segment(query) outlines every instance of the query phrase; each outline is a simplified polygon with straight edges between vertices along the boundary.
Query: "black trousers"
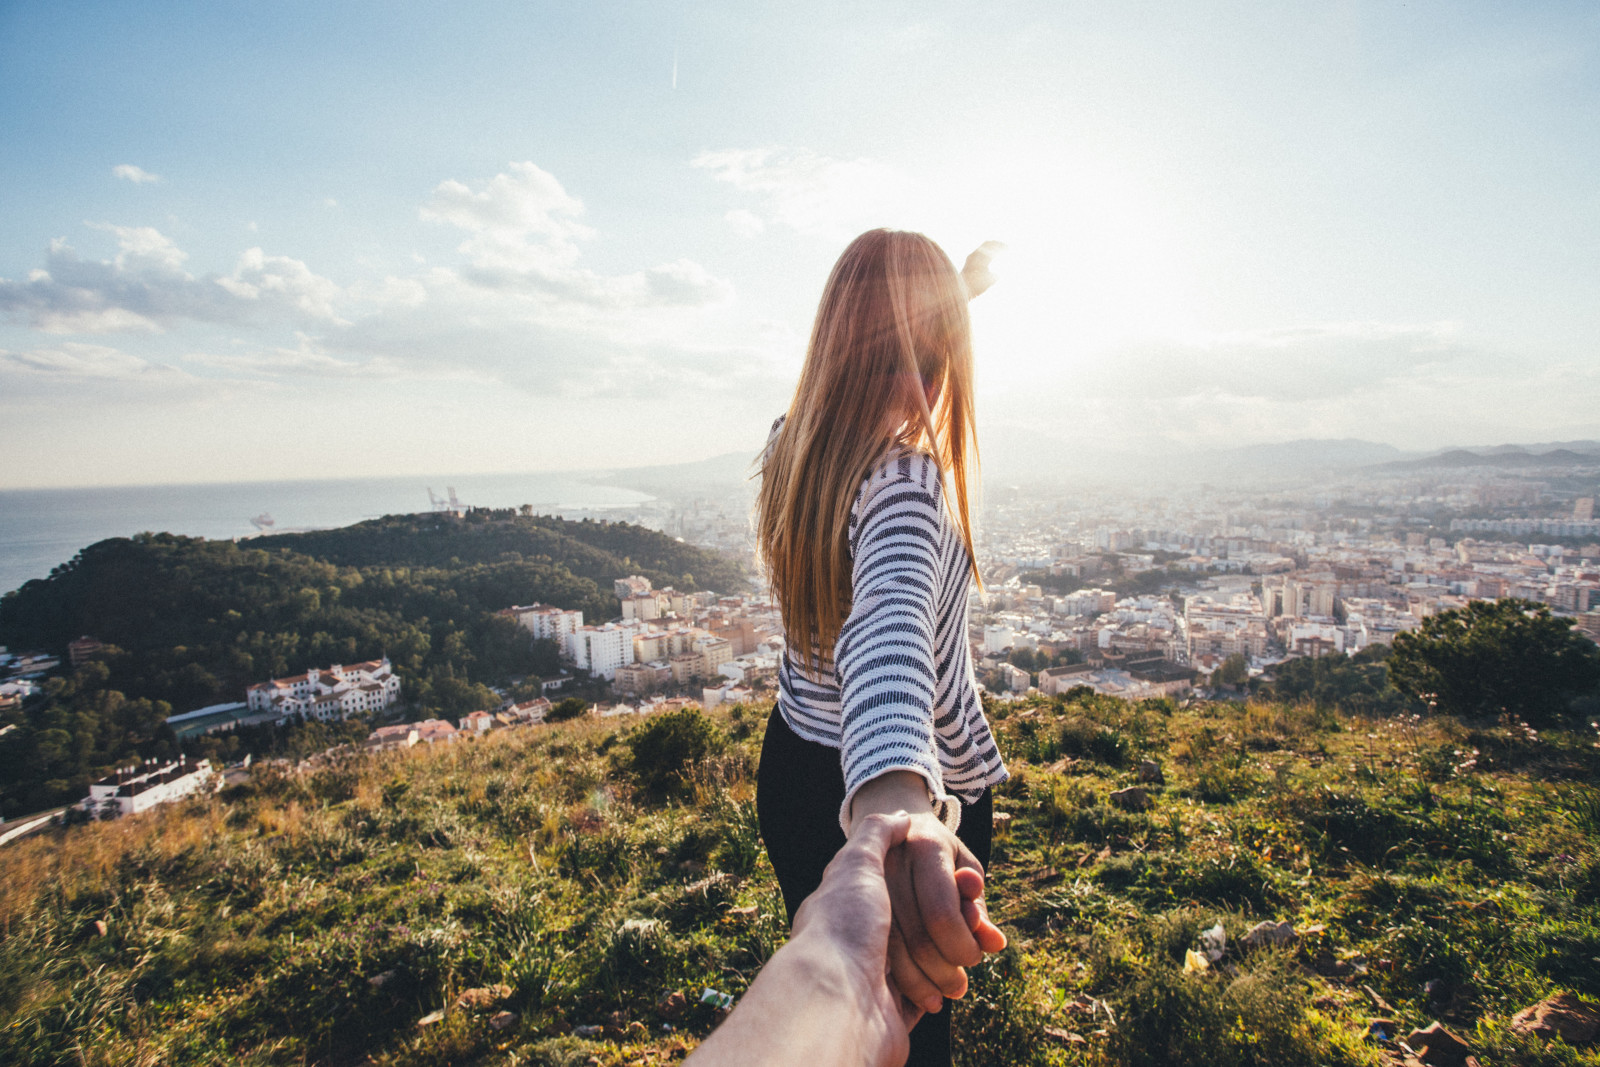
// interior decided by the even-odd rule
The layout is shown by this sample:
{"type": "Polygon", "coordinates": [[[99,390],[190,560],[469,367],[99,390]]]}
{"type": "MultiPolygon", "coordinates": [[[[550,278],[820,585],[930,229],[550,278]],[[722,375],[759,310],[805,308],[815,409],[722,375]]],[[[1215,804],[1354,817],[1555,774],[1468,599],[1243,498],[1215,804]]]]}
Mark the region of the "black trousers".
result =
{"type": "MultiPolygon", "coordinates": [[[[839,750],[796,736],[775,706],[768,722],[758,774],[757,802],[760,830],[779,883],[791,925],[801,902],[819,886],[828,862],[846,842],[837,817],[846,792],[839,750]]],[[[947,1067],[951,1062],[950,1000],[940,1013],[925,1016],[912,1031],[908,1067],[947,1067]]],[[[958,837],[987,869],[991,851],[992,817],[990,792],[986,790],[972,805],[963,805],[958,837]]]]}

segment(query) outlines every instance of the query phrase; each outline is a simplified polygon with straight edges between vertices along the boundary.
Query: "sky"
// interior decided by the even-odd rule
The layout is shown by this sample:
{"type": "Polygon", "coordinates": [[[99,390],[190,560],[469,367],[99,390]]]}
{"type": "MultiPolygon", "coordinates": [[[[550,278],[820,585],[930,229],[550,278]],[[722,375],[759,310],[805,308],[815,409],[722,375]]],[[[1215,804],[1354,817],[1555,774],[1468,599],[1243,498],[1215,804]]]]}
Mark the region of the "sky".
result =
{"type": "Polygon", "coordinates": [[[908,3],[610,2],[72,3],[0,0],[0,5],[0,488],[635,467],[757,449],[792,393],[822,281],[851,236],[877,225],[927,232],[959,263],[982,240],[1006,241],[996,288],[974,303],[980,441],[996,461],[1026,473],[1116,452],[1145,455],[1312,438],[1359,438],[1409,449],[1600,436],[1600,7],[1587,3],[908,3]]]}

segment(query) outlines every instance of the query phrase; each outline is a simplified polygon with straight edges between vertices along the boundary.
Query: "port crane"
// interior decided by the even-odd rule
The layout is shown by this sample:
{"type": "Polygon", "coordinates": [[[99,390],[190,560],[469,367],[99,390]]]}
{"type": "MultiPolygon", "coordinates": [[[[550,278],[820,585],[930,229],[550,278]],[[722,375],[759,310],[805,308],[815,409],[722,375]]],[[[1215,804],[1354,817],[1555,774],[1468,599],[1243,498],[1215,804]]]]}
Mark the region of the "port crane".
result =
{"type": "Polygon", "coordinates": [[[447,497],[438,497],[430,486],[427,490],[431,506],[433,510],[442,512],[449,511],[457,512],[464,511],[466,507],[459,499],[455,487],[447,487],[447,497]]]}

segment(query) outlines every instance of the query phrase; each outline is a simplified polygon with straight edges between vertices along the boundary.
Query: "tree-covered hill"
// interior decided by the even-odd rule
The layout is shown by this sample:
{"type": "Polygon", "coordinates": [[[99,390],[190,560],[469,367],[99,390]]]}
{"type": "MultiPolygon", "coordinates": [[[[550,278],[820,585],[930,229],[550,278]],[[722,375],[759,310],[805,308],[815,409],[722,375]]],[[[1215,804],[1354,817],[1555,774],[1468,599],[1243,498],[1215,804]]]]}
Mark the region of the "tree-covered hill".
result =
{"type": "Polygon", "coordinates": [[[550,516],[520,514],[509,509],[474,509],[458,521],[433,513],[386,516],[340,529],[276,535],[254,539],[251,544],[269,549],[286,548],[343,566],[401,565],[442,567],[520,559],[537,562],[560,562],[577,576],[594,580],[607,593],[613,577],[641,573],[658,585],[729,592],[744,587],[748,577],[738,562],[634,524],[590,520],[572,521],[550,516]]]}
{"type": "Polygon", "coordinates": [[[243,697],[248,684],[333,663],[348,663],[388,655],[402,680],[404,698],[416,714],[459,715],[494,701],[485,686],[525,673],[553,670],[552,650],[531,645],[526,633],[496,612],[513,604],[540,602],[583,611],[588,620],[606,620],[619,612],[610,582],[633,572],[662,581],[734,589],[742,577],[737,563],[638,527],[476,513],[460,523],[433,515],[392,517],[343,529],[233,543],[153,533],[98,542],[52,573],[0,599],[0,645],[61,653],[72,638],[89,634],[113,647],[93,672],[50,681],[44,699],[32,701],[8,720],[20,728],[0,740],[0,802],[9,815],[80,798],[89,780],[130,757],[170,753],[164,715],[243,697]],[[588,543],[586,536],[613,544],[625,555],[588,543]]]}

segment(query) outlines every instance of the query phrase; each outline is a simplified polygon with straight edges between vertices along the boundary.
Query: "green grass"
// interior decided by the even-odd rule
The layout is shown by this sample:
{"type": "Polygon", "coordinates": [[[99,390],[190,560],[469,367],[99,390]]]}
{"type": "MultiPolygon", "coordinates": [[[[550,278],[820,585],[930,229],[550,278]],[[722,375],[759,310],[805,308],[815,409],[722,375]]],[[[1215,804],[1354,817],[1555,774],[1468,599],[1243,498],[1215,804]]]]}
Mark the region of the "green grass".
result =
{"type": "MultiPolygon", "coordinates": [[[[781,903],[759,840],[752,798],[764,708],[713,712],[714,726],[579,721],[430,750],[355,757],[301,776],[259,771],[252,784],[136,819],[71,829],[0,849],[0,1061],[9,1064],[658,1064],[680,1058],[717,1022],[700,989],[741,992],[786,936],[781,903]],[[469,989],[504,983],[510,994],[490,1011],[453,1010],[427,1028],[416,1023],[469,989]],[[517,1019],[499,1031],[487,1019],[503,1008],[517,1019]],[[577,1025],[608,1028],[592,1040],[572,1036],[577,1025]]],[[[971,996],[957,1009],[958,1059],[965,1064],[1381,1064],[1383,1050],[1362,1040],[1378,994],[1407,1027],[1441,1019],[1473,1043],[1483,1064],[1600,1064],[1600,1047],[1536,1046],[1508,1033],[1512,1013],[1559,989],[1600,1000],[1600,821],[1593,787],[1600,765],[1591,737],[1545,730],[1536,741],[1501,727],[1355,718],[1279,705],[1139,705],[1083,696],[993,709],[1013,775],[994,805],[1012,817],[997,834],[989,899],[1013,946],[974,971],[971,996]],[[1139,760],[1155,759],[1167,777],[1145,813],[1112,807],[1108,793],[1135,782],[1139,760]],[[1287,918],[1306,934],[1295,948],[1239,953],[1242,935],[1261,918],[1287,918]],[[1234,947],[1221,968],[1185,974],[1184,953],[1216,922],[1234,947]]]]}

